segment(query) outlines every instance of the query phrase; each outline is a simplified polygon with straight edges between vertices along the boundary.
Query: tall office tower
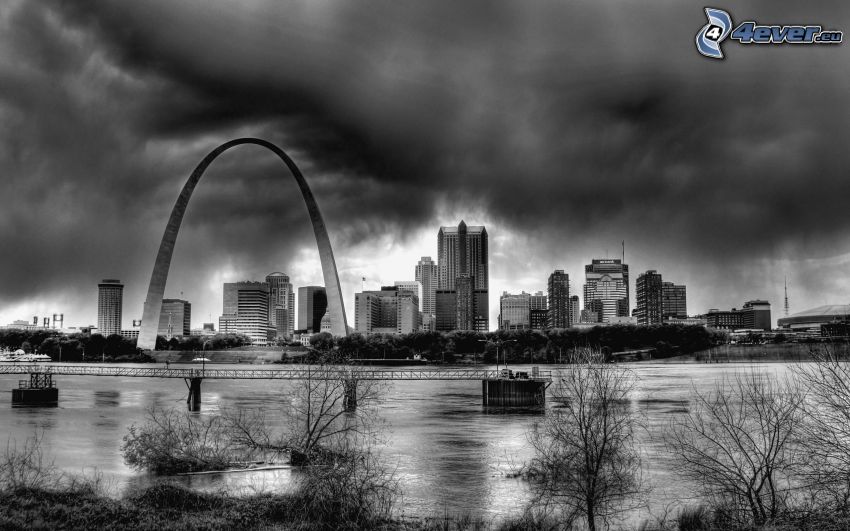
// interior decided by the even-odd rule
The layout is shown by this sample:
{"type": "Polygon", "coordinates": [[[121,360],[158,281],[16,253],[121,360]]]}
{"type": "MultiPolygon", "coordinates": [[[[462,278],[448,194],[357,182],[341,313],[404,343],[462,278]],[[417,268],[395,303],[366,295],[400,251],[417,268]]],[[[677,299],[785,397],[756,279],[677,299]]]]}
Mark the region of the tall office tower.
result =
{"type": "Polygon", "coordinates": [[[548,318],[548,311],[547,296],[541,291],[529,296],[529,325],[531,330],[543,330],[547,328],[548,318]]]}
{"type": "Polygon", "coordinates": [[[610,322],[613,317],[629,317],[629,280],[628,265],[622,263],[621,259],[593,259],[591,264],[585,265],[584,305],[585,309],[595,313],[599,322],[610,322]]]}
{"type": "Polygon", "coordinates": [[[524,292],[520,294],[510,294],[504,291],[500,298],[499,330],[526,330],[531,328],[530,316],[531,308],[531,295],[524,292]]]}
{"type": "Polygon", "coordinates": [[[431,256],[421,257],[415,268],[415,280],[421,284],[421,295],[420,297],[423,314],[434,316],[436,313],[435,305],[436,291],[438,284],[438,267],[436,263],[432,261],[431,256]]]}
{"type": "Polygon", "coordinates": [[[263,346],[268,344],[268,337],[270,329],[269,312],[269,284],[265,282],[244,281],[235,283],[225,283],[223,293],[223,313],[219,321],[219,331],[223,333],[236,333],[243,334],[251,338],[253,344],[263,346]]]}
{"type": "Polygon", "coordinates": [[[321,330],[321,321],[327,310],[327,296],[325,288],[321,286],[308,286],[298,288],[298,329],[303,330],[309,330],[313,333],[319,333],[321,330]]]}
{"type": "Polygon", "coordinates": [[[295,294],[289,278],[285,273],[275,272],[266,277],[266,282],[269,287],[269,314],[268,319],[271,326],[275,331],[276,339],[291,338],[295,324],[295,294]]]}
{"type": "Polygon", "coordinates": [[[662,282],[662,314],[664,321],[668,318],[683,319],[687,318],[686,285],[677,285],[671,282],[662,282]]]}
{"type": "Polygon", "coordinates": [[[637,319],[637,324],[644,325],[661,324],[663,321],[663,287],[662,275],[654,270],[649,270],[644,273],[639,274],[636,281],[636,304],[635,315],[637,319]]]}
{"type": "Polygon", "coordinates": [[[108,336],[114,334],[120,334],[121,330],[123,297],[123,284],[117,279],[104,279],[98,286],[98,332],[104,336],[108,336]]]}
{"type": "Polygon", "coordinates": [[[569,284],[569,276],[562,270],[556,270],[549,276],[548,283],[548,298],[549,312],[547,325],[549,329],[562,329],[570,327],[569,284]]]}
{"type": "Polygon", "coordinates": [[[157,334],[166,338],[170,339],[175,336],[181,336],[185,337],[191,335],[191,305],[188,301],[180,299],[163,299],[157,334]]]}
{"type": "Polygon", "coordinates": [[[381,290],[360,292],[355,294],[355,327],[358,332],[365,334],[383,333],[390,334],[401,334],[408,333],[418,330],[421,324],[418,295],[411,291],[400,289],[394,286],[383,286],[381,290]]]}
{"type": "Polygon", "coordinates": [[[581,314],[579,299],[578,295],[571,295],[570,298],[570,325],[572,326],[580,322],[581,314]]]}
{"type": "Polygon", "coordinates": [[[467,226],[463,220],[457,227],[441,227],[438,233],[438,282],[435,297],[435,307],[437,330],[450,330],[454,329],[484,331],[489,330],[488,271],[488,242],[486,229],[482,226],[467,226]],[[440,305],[454,303],[454,322],[447,317],[452,310],[440,305]],[[450,325],[454,328],[440,328],[450,325]]]}

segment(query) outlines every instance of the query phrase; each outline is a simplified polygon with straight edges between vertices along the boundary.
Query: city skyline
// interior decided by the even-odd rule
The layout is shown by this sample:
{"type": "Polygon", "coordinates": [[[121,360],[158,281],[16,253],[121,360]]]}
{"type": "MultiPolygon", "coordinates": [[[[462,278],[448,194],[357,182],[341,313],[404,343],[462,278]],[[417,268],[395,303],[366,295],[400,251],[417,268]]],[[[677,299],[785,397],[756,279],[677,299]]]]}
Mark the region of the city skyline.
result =
{"type": "MultiPolygon", "coordinates": [[[[690,314],[764,298],[779,308],[787,275],[791,312],[850,301],[850,223],[843,214],[850,155],[835,132],[848,129],[848,47],[749,47],[713,63],[695,52],[693,38],[706,19],[701,5],[525,5],[496,2],[481,10],[446,4],[427,8],[404,3],[376,4],[368,17],[350,5],[293,5],[208,3],[200,20],[193,2],[149,2],[133,5],[12,2],[0,10],[0,65],[4,81],[0,104],[0,164],[5,192],[0,199],[0,247],[12,253],[0,266],[0,324],[63,313],[66,327],[97,323],[95,284],[103,278],[120,278],[124,285],[122,329],[140,317],[156,246],[177,193],[198,161],[218,143],[244,135],[266,138],[285,149],[301,167],[326,217],[348,313],[365,276],[368,290],[412,277],[419,257],[436,255],[434,229],[463,219],[489,231],[489,329],[496,327],[500,293],[545,290],[548,273],[563,268],[580,290],[583,264],[594,258],[619,257],[623,239],[631,272],[656,269],[686,286],[690,314]],[[660,17],[672,22],[664,39],[648,38],[645,27],[660,17]],[[607,19],[602,38],[592,38],[583,20],[607,19]],[[254,32],[257,22],[276,28],[274,32],[254,32]]],[[[192,301],[193,327],[220,314],[221,285],[286,270],[295,287],[324,284],[312,234],[296,189],[272,155],[249,147],[221,156],[190,206],[175,252],[166,295],[192,301]]],[[[850,26],[847,5],[765,3],[751,10],[764,20],[829,21],[833,27],[850,26]]],[[[732,14],[749,17],[750,6],[740,6],[732,14]]]]}

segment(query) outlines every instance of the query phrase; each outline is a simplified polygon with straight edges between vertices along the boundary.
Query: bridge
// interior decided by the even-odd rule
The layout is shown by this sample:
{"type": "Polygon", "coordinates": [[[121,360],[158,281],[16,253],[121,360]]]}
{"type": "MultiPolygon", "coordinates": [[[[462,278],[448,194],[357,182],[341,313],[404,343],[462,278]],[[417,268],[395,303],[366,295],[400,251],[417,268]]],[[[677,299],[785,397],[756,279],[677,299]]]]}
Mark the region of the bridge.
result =
{"type": "Polygon", "coordinates": [[[403,381],[408,380],[481,381],[484,404],[502,406],[525,406],[542,404],[545,399],[545,390],[552,381],[551,371],[541,371],[534,366],[530,374],[522,372],[506,377],[502,371],[481,369],[369,369],[358,366],[305,366],[279,369],[217,368],[128,367],[92,365],[28,364],[0,364],[0,374],[28,374],[31,379],[19,381],[19,388],[13,391],[13,403],[46,402],[58,402],[58,392],[53,381],[53,376],[66,375],[72,376],[162,378],[184,379],[189,390],[188,404],[192,411],[200,410],[202,379],[296,380],[340,380],[346,382],[347,403],[356,404],[356,382],[368,380],[403,381]]]}

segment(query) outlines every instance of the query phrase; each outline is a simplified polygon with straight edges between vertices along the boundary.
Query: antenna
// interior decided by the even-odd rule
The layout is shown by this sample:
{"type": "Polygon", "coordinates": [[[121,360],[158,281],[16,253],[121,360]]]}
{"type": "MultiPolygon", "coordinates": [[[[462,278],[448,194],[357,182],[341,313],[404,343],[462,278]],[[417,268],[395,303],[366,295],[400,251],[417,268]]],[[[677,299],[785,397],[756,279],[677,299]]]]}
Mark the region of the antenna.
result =
{"type": "Polygon", "coordinates": [[[785,293],[784,302],[784,313],[786,317],[789,315],[789,303],[787,287],[787,276],[786,275],[785,280],[784,295],[785,293]]]}
{"type": "Polygon", "coordinates": [[[623,239],[622,244],[622,263],[625,264],[625,243],[623,239]]]}

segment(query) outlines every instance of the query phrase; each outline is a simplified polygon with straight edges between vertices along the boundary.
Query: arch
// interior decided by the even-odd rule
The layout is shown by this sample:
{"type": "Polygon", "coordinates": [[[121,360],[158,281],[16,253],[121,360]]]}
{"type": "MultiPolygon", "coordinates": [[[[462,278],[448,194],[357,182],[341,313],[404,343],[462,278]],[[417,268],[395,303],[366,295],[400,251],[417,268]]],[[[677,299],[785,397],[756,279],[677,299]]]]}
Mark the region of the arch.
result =
{"type": "Polygon", "coordinates": [[[233,147],[244,144],[252,144],[264,147],[276,154],[286,165],[295,179],[302,193],[312,224],[318,247],[328,301],[332,333],[337,336],[347,336],[347,324],[337,270],[326,226],[316,201],[305,179],[296,165],[285,152],[270,142],[256,138],[238,138],[222,144],[209,153],[197,166],[185,184],[173,208],[158,251],[144,305],[141,327],[136,347],[148,350],[154,350],[161,309],[163,296],[177,235],[190,198],[196,186],[209,165],[223,152],[233,147]]]}

